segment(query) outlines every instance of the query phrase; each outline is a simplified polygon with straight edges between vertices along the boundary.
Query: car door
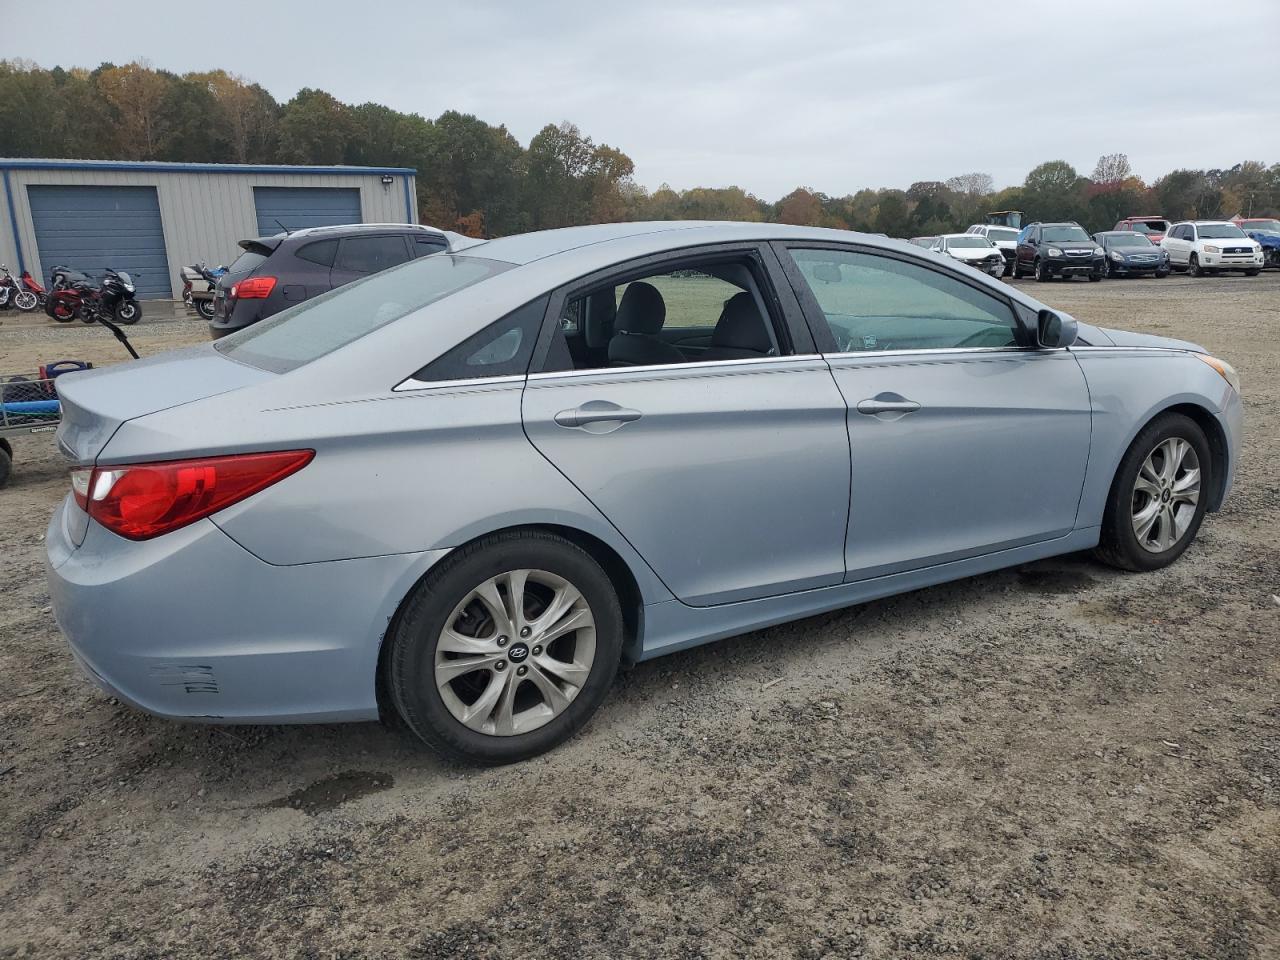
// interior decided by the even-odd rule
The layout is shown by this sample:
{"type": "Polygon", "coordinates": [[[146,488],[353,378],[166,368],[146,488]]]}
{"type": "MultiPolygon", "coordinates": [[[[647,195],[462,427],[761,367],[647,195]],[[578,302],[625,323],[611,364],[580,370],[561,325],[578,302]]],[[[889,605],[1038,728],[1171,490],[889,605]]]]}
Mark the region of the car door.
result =
{"type": "Polygon", "coordinates": [[[1188,224],[1181,224],[1174,228],[1168,246],[1171,262],[1183,265],[1188,265],[1192,246],[1192,241],[1194,236],[1192,227],[1188,224]]]}
{"type": "Polygon", "coordinates": [[[1074,528],[1089,451],[1091,420],[1089,396],[1082,370],[1068,349],[1043,350],[1029,344],[1031,321],[1000,292],[945,267],[875,248],[788,244],[788,273],[847,404],[851,459],[851,506],[846,548],[847,579],[862,580],[1063,537],[1074,528]]]}
{"type": "Polygon", "coordinates": [[[528,438],[619,530],[679,600],[699,607],[839,584],[844,578],[844,546],[850,472],[844,402],[825,362],[815,352],[805,323],[770,250],[754,245],[734,245],[627,263],[580,280],[553,293],[549,309],[545,353],[536,359],[523,396],[523,419],[528,438]],[[600,367],[593,351],[565,341],[585,334],[569,318],[581,315],[580,303],[639,279],[660,290],[667,313],[692,317],[695,298],[717,319],[728,307],[698,291],[679,292],[675,280],[692,272],[729,276],[731,267],[744,271],[738,287],[754,296],[772,346],[752,357],[600,367]]]}
{"type": "Polygon", "coordinates": [[[331,287],[336,287],[408,261],[411,257],[411,252],[405,238],[398,234],[359,234],[342,238],[330,274],[331,287]]]}
{"type": "Polygon", "coordinates": [[[1031,226],[1025,229],[1018,242],[1016,254],[1020,268],[1030,270],[1037,256],[1039,244],[1038,234],[1039,228],[1035,226],[1031,226]]]}

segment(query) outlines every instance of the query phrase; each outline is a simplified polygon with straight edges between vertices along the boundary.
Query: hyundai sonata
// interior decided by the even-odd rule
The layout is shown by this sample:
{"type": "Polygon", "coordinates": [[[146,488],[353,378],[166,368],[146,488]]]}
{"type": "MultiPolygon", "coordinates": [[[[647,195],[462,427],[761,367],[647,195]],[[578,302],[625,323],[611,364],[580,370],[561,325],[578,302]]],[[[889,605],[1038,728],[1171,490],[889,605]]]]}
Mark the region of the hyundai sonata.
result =
{"type": "Polygon", "coordinates": [[[1140,572],[1173,563],[1228,494],[1241,431],[1239,384],[1232,367],[1191,343],[1090,327],[968,267],[899,241],[819,228],[687,222],[593,226],[509,237],[412,261],[292,308],[214,343],[59,380],[64,415],[57,439],[71,463],[71,491],[52,519],[47,539],[49,581],[58,621],[85,671],[118,698],[162,716],[232,723],[367,720],[394,712],[426,743],[453,755],[493,764],[528,757],[569,738],[601,704],[619,665],[866,600],[1091,547],[1105,563],[1140,572]]]}

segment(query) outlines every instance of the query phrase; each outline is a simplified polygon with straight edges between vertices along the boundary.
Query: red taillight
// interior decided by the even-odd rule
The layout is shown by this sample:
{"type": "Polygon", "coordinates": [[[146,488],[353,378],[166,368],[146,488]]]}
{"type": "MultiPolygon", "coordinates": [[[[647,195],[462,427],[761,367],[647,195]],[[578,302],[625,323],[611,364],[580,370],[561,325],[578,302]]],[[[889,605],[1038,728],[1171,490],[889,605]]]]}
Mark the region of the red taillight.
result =
{"type": "Polygon", "coordinates": [[[277,278],[268,276],[249,278],[231,286],[230,297],[244,299],[259,299],[269,297],[277,282],[277,278]]]}
{"type": "Polygon", "coordinates": [[[296,450],[127,465],[105,466],[72,470],[72,485],[76,502],[104,527],[128,539],[143,540],[162,535],[212,514],[258,492],[306,466],[314,456],[313,450],[296,450]]]}

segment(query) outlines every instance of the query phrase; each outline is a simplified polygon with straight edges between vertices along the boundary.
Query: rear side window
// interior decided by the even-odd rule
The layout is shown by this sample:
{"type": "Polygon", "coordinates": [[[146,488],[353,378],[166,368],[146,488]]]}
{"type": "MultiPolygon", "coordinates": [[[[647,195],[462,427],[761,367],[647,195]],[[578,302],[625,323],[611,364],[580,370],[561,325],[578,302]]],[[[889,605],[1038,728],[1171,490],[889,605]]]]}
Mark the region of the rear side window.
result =
{"type": "Polygon", "coordinates": [[[399,236],[382,236],[380,237],[349,237],[343,240],[335,266],[339,269],[362,273],[375,273],[404,262],[409,259],[404,239],[399,236]]]}
{"type": "Polygon", "coordinates": [[[443,241],[435,237],[415,237],[411,245],[413,249],[413,254],[415,258],[427,256],[437,253],[445,249],[445,245],[443,241]]]}
{"type": "Polygon", "coordinates": [[[415,373],[413,379],[428,382],[520,375],[526,374],[547,306],[549,297],[544,296],[516,310],[468,338],[415,373]]]}
{"type": "Polygon", "coordinates": [[[295,254],[296,257],[323,266],[332,267],[338,246],[338,239],[329,239],[306,244],[300,247],[295,254]]]}
{"type": "Polygon", "coordinates": [[[298,305],[216,341],[215,348],[232,359],[278,373],[285,373],[338,349],[418,309],[511,268],[513,264],[484,258],[443,255],[423,259],[356,281],[298,305]]]}

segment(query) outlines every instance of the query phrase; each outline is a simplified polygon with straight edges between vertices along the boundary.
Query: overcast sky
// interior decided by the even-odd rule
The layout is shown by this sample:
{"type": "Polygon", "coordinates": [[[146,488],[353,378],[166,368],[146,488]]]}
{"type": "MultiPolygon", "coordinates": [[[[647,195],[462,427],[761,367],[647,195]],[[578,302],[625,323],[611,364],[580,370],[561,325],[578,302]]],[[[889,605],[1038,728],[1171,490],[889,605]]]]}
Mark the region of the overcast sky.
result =
{"type": "Polygon", "coordinates": [[[1246,159],[1280,162],[1280,0],[1051,0],[756,2],[480,2],[224,0],[202,3],[62,0],[56,5],[2,0],[4,51],[50,67],[145,60],[175,73],[221,67],[259,82],[283,103],[305,86],[321,87],[347,103],[375,101],[432,118],[451,107],[507,126],[524,145],[546,123],[569,119],[595,140],[621,148],[635,161],[637,181],[650,188],[736,185],[773,200],[800,184],[839,196],[864,187],[899,186],[976,170],[992,173],[998,187],[1021,182],[1031,165],[1063,158],[1087,175],[1101,153],[1126,152],[1138,174],[1149,180],[1176,167],[1225,167],[1246,159]]]}

